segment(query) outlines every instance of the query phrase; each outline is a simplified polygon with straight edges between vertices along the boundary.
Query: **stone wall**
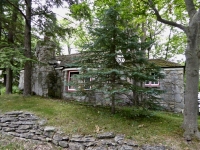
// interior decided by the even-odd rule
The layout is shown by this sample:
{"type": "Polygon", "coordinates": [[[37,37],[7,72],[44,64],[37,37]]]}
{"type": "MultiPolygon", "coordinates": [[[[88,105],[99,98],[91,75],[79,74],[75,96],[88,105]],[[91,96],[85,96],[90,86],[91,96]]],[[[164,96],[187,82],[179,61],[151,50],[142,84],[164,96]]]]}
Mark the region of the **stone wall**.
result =
{"type": "MultiPolygon", "coordinates": [[[[49,65],[49,61],[52,61],[50,60],[55,59],[55,46],[53,42],[43,40],[45,41],[40,41],[37,43],[35,55],[38,61],[39,62],[34,63],[32,69],[32,91],[34,94],[46,97],[56,97],[60,98],[61,96],[61,90],[62,84],[59,72],[61,72],[55,70],[53,65],[51,66],[49,65]]],[[[19,87],[22,91],[24,87],[24,71],[22,71],[21,70],[20,75],[19,87]]]]}
{"type": "Polygon", "coordinates": [[[164,70],[165,78],[161,80],[160,81],[160,89],[164,91],[164,92],[161,96],[161,102],[162,106],[163,106],[168,110],[176,112],[182,112],[184,107],[184,68],[165,68],[164,70]]]}
{"type": "MultiPolygon", "coordinates": [[[[164,79],[159,79],[159,86],[154,88],[159,88],[163,90],[163,94],[159,95],[160,100],[159,101],[161,105],[162,106],[167,110],[175,112],[182,112],[184,107],[184,68],[165,68],[163,69],[164,79]]],[[[94,104],[95,105],[111,105],[111,103],[107,97],[103,94],[99,92],[93,93],[89,93],[85,96],[74,96],[74,92],[67,92],[64,86],[63,91],[63,98],[70,99],[74,99],[78,101],[86,102],[90,102],[94,104]]],[[[124,94],[122,94],[117,96],[120,101],[116,102],[116,104],[121,105],[132,105],[132,102],[128,96],[124,94]]],[[[63,80],[66,84],[67,81],[63,78],[63,80]]],[[[66,76],[66,72],[65,75],[63,76],[66,76]]]]}
{"type": "MultiPolygon", "coordinates": [[[[65,148],[72,150],[109,150],[113,149],[124,150],[133,150],[137,148],[138,149],[139,148],[135,141],[131,140],[127,140],[125,139],[125,135],[119,135],[121,134],[115,135],[114,133],[110,132],[102,133],[98,133],[94,136],[90,135],[77,135],[79,134],[72,135],[68,135],[63,133],[63,132],[52,126],[45,126],[46,122],[46,120],[42,119],[39,118],[32,113],[20,111],[11,111],[13,112],[8,112],[4,114],[0,115],[0,133],[9,135],[20,138],[32,140],[36,141],[49,142],[64,149],[65,148]]],[[[155,149],[163,150],[167,147],[160,145],[162,146],[143,146],[140,148],[144,150],[155,149]]]]}

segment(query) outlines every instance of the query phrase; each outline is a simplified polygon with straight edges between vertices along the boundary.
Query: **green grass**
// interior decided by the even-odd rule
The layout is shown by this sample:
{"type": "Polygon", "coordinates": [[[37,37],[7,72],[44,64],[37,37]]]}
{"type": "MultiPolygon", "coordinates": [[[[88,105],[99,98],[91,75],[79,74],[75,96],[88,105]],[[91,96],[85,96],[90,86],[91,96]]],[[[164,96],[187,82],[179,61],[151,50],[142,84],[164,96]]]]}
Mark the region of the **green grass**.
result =
{"type": "Polygon", "coordinates": [[[180,127],[183,120],[182,114],[176,114],[167,112],[155,111],[151,111],[151,115],[139,116],[138,118],[137,113],[133,113],[133,108],[129,107],[118,108],[116,114],[111,114],[110,108],[104,107],[96,107],[81,103],[61,100],[51,99],[47,99],[40,97],[35,96],[31,97],[24,97],[20,95],[0,95],[0,110],[4,112],[16,110],[20,110],[32,112],[40,117],[48,120],[48,125],[50,125],[58,127],[67,134],[88,134],[95,135],[98,130],[105,132],[111,131],[117,134],[125,134],[127,138],[136,140],[138,144],[160,144],[167,145],[176,149],[187,149],[187,147],[194,148],[200,144],[196,141],[189,145],[184,142],[183,136],[183,131],[180,127]]]}

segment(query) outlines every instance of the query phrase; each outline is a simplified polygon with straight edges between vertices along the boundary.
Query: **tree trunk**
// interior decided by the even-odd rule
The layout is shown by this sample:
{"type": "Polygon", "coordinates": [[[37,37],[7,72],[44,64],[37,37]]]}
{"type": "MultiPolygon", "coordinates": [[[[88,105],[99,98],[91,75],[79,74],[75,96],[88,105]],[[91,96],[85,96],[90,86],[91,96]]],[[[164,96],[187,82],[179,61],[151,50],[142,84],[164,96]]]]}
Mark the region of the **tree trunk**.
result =
{"type": "Polygon", "coordinates": [[[7,68],[6,71],[7,78],[6,79],[6,94],[12,94],[12,85],[13,77],[13,73],[11,69],[9,68],[7,68]]]}
{"type": "MultiPolygon", "coordinates": [[[[13,8],[12,13],[12,20],[10,22],[8,36],[8,43],[12,45],[14,44],[14,34],[16,27],[15,23],[17,20],[17,15],[16,10],[17,9],[13,8]]],[[[11,68],[12,67],[6,69],[6,94],[11,94],[12,92],[12,86],[13,76],[13,72],[11,68]]],[[[11,65],[13,65],[13,59],[12,61],[13,57],[10,61],[11,65]]],[[[18,7],[18,1],[16,1],[16,7],[18,7]]]]}
{"type": "Polygon", "coordinates": [[[186,32],[188,41],[185,56],[186,54],[186,80],[185,99],[184,117],[183,128],[185,129],[184,136],[187,140],[192,140],[190,139],[194,136],[200,138],[200,135],[198,129],[198,113],[197,115],[198,109],[198,91],[199,73],[199,69],[200,49],[200,45],[199,47],[200,41],[200,37],[199,39],[200,31],[200,22],[199,24],[200,18],[200,12],[198,11],[190,22],[188,30],[186,32]]]}
{"type": "MultiPolygon", "coordinates": [[[[1,16],[0,19],[0,42],[2,38],[2,20],[3,20],[1,16]]],[[[2,16],[3,12],[3,1],[1,0],[0,3],[0,13],[2,16]]]]}
{"type": "MultiPolygon", "coordinates": [[[[29,59],[31,59],[32,58],[31,53],[31,6],[32,0],[27,0],[26,7],[26,11],[25,28],[25,38],[24,42],[25,48],[24,55],[29,59]]],[[[28,96],[31,95],[31,80],[32,68],[32,64],[30,60],[28,60],[25,62],[24,73],[24,90],[23,94],[24,96],[28,96]]]]}
{"type": "Polygon", "coordinates": [[[198,57],[195,53],[191,53],[192,50],[188,49],[186,52],[186,84],[185,95],[185,99],[184,118],[183,127],[185,130],[184,136],[187,140],[191,140],[191,135],[198,133],[197,110],[198,104],[197,99],[198,101],[198,86],[199,70],[198,57]]]}
{"type": "MultiPolygon", "coordinates": [[[[0,42],[1,42],[3,38],[2,37],[2,22],[3,18],[2,20],[3,12],[3,2],[4,1],[0,0],[0,15],[1,13],[0,20],[0,42]]],[[[3,73],[2,71],[3,75],[3,85],[6,86],[6,79],[5,68],[3,68],[3,73]]]]}

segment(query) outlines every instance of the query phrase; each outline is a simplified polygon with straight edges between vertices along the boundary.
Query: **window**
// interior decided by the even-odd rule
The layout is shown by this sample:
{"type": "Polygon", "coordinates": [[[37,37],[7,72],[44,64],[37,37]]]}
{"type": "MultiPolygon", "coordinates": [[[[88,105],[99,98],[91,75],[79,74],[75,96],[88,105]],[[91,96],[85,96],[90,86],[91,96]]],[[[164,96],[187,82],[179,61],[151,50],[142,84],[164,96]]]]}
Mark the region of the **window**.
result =
{"type": "Polygon", "coordinates": [[[67,83],[68,83],[67,87],[67,91],[76,91],[79,85],[83,85],[82,87],[86,90],[90,89],[91,88],[89,84],[89,83],[91,80],[91,78],[83,78],[85,79],[81,81],[81,80],[76,77],[79,75],[79,71],[75,70],[70,70],[69,72],[68,70],[67,77],[67,83]]]}
{"type": "Polygon", "coordinates": [[[158,87],[159,85],[159,81],[156,77],[155,73],[152,73],[152,77],[153,75],[155,80],[156,79],[155,81],[146,81],[145,83],[145,87],[158,87]]]}
{"type": "Polygon", "coordinates": [[[75,91],[77,89],[75,87],[78,83],[78,81],[76,77],[79,73],[78,71],[68,71],[68,85],[69,83],[68,88],[69,92],[71,89],[71,91],[75,91]]]}

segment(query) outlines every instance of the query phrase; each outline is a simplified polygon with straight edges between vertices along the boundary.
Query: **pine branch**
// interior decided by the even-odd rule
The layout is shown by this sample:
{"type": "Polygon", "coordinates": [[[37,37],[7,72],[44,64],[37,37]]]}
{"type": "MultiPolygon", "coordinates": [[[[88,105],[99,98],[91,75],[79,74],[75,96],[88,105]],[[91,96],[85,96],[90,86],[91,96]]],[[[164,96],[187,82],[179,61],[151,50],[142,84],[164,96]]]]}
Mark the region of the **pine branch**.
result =
{"type": "Polygon", "coordinates": [[[28,21],[25,14],[17,7],[15,6],[17,5],[15,5],[11,2],[9,0],[5,0],[10,4],[16,9],[17,9],[24,18],[27,22],[28,21]]]}

